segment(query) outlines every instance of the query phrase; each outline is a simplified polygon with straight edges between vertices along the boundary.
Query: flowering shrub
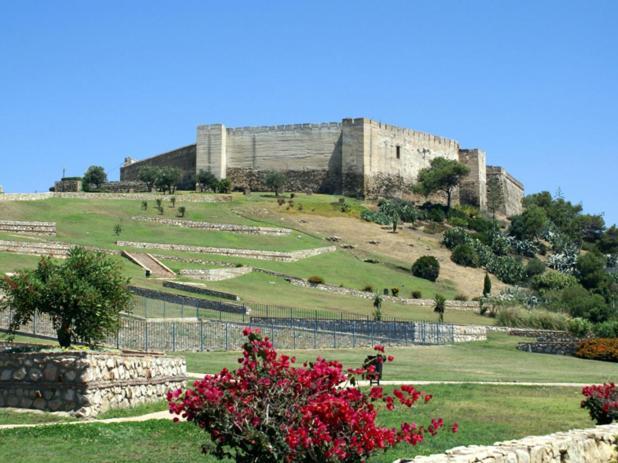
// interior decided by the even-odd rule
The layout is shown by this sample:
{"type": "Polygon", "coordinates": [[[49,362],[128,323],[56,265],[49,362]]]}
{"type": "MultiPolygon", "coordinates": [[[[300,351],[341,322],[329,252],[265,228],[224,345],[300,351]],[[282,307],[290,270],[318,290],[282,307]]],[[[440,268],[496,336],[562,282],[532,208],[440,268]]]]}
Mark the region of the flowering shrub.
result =
{"type": "Polygon", "coordinates": [[[584,340],[580,343],[577,351],[575,355],[580,358],[618,362],[618,338],[594,338],[584,340]]]}
{"type": "MultiPolygon", "coordinates": [[[[444,424],[442,419],[433,419],[426,427],[404,422],[399,428],[380,427],[376,423],[378,403],[382,403],[387,410],[393,410],[396,406],[411,407],[418,402],[428,402],[432,397],[408,384],[395,389],[391,396],[378,386],[370,388],[368,394],[355,387],[356,379],[373,367],[354,369],[344,373],[341,363],[320,359],[294,368],[294,358],[277,354],[268,338],[262,338],[258,330],[245,329],[244,334],[248,339],[244,346],[239,368],[233,372],[224,369],[219,373],[194,382],[193,387],[168,393],[169,410],[198,425],[210,435],[212,443],[203,447],[203,452],[210,452],[219,459],[231,458],[238,462],[278,463],[283,462],[340,462],[353,463],[366,461],[369,456],[404,442],[415,445],[423,441],[426,435],[435,435],[444,424]]],[[[380,358],[392,362],[393,356],[383,356],[383,346],[375,346],[380,358]]]]}
{"type": "Polygon", "coordinates": [[[618,393],[614,383],[607,383],[609,384],[585,386],[582,390],[582,394],[586,397],[581,403],[581,408],[585,408],[589,411],[590,416],[598,425],[609,424],[618,417],[618,393]]]}

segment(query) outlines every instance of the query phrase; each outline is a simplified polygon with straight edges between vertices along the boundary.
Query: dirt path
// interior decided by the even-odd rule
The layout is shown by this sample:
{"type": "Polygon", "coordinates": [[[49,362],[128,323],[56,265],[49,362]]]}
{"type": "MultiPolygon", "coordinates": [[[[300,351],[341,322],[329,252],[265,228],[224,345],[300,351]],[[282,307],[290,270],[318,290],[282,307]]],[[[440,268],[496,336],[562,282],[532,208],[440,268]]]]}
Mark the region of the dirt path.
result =
{"type": "Polygon", "coordinates": [[[61,424],[64,425],[89,424],[97,423],[100,424],[123,423],[128,422],[141,422],[151,420],[172,420],[173,416],[166,410],[164,411],[156,412],[138,416],[114,418],[97,420],[98,419],[93,419],[76,421],[56,422],[25,424],[10,424],[0,425],[0,430],[6,429],[23,428],[48,426],[61,424]]]}

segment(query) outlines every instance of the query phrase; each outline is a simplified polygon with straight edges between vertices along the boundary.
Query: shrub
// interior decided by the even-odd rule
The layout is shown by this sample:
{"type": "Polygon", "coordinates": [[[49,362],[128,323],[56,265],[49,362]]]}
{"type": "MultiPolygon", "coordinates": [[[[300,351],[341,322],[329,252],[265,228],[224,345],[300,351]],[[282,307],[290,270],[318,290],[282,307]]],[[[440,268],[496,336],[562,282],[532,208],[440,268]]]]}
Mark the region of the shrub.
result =
{"type": "Polygon", "coordinates": [[[365,209],[361,213],[361,218],[364,220],[382,225],[389,225],[393,219],[380,211],[376,212],[365,209]]]}
{"type": "Polygon", "coordinates": [[[534,258],[529,260],[526,266],[526,275],[530,278],[540,275],[544,273],[546,268],[545,264],[538,258],[534,258]]]}
{"type": "Polygon", "coordinates": [[[488,273],[486,271],[483,284],[483,297],[488,297],[491,293],[492,285],[491,280],[488,273]]]}
{"type": "Polygon", "coordinates": [[[614,320],[612,321],[608,321],[600,323],[593,325],[593,331],[595,336],[601,338],[618,338],[618,321],[614,320]]]}
{"type": "MultiPolygon", "coordinates": [[[[426,435],[434,435],[445,423],[440,419],[433,419],[429,425],[419,426],[405,423],[393,428],[381,427],[376,424],[377,414],[376,400],[385,404],[385,410],[391,411],[397,406],[411,407],[418,403],[426,402],[432,397],[410,385],[396,388],[390,396],[380,386],[373,387],[366,392],[355,387],[356,379],[375,370],[375,366],[348,370],[346,375],[341,364],[319,358],[298,368],[294,367],[294,359],[277,353],[268,338],[262,338],[259,331],[246,328],[243,333],[249,339],[244,344],[239,368],[231,372],[226,369],[193,383],[193,389],[170,391],[167,396],[170,412],[179,415],[194,423],[210,435],[209,444],[203,445],[203,451],[219,459],[230,458],[238,463],[247,462],[275,463],[286,462],[360,462],[401,442],[420,443],[426,435]]],[[[383,346],[375,346],[380,359],[392,362],[393,356],[385,357],[383,346]]],[[[456,431],[456,424],[451,428],[456,431]]]]}
{"type": "Polygon", "coordinates": [[[0,302],[0,311],[11,309],[14,316],[8,330],[13,334],[20,328],[32,320],[36,312],[46,314],[51,318],[60,346],[67,347],[76,342],[96,345],[104,340],[109,335],[115,333],[119,325],[120,312],[131,310],[133,298],[128,289],[129,280],[124,277],[120,263],[104,253],[89,251],[83,248],[75,247],[70,250],[67,259],[59,263],[47,258],[42,258],[35,270],[22,270],[11,276],[6,276],[0,280],[0,292],[4,292],[5,296],[0,302]]]}
{"type": "Polygon", "coordinates": [[[462,294],[457,294],[454,298],[454,300],[459,301],[468,301],[468,297],[466,295],[462,294]]]}
{"type": "Polygon", "coordinates": [[[465,227],[468,225],[468,221],[464,218],[458,217],[449,217],[448,219],[448,223],[453,226],[456,227],[465,227]]]}
{"type": "Polygon", "coordinates": [[[398,297],[400,290],[398,287],[394,287],[392,288],[391,289],[391,293],[393,297],[398,297]]]}
{"type": "Polygon", "coordinates": [[[451,260],[456,263],[463,266],[471,267],[475,268],[479,266],[479,257],[474,248],[467,244],[461,244],[454,248],[451,256],[451,260]]]}
{"type": "Polygon", "coordinates": [[[494,274],[501,281],[508,284],[514,284],[523,281],[526,275],[525,270],[520,260],[514,258],[509,256],[500,256],[497,257],[487,264],[487,270],[494,274]]]}
{"type": "Polygon", "coordinates": [[[444,319],[444,315],[446,302],[446,298],[442,295],[440,294],[436,294],[434,298],[434,312],[438,313],[438,319],[439,323],[443,323],[444,319]]]}
{"type": "Polygon", "coordinates": [[[432,256],[422,256],[414,262],[412,266],[411,271],[414,276],[432,281],[436,281],[439,275],[440,267],[438,260],[432,256]]]}
{"type": "Polygon", "coordinates": [[[422,292],[417,290],[415,290],[411,292],[411,297],[414,299],[421,299],[422,297],[422,292]]]}
{"type": "Polygon", "coordinates": [[[362,290],[362,291],[367,292],[373,292],[373,286],[371,285],[365,285],[362,290]]]}
{"type": "Polygon", "coordinates": [[[608,384],[587,386],[582,389],[582,393],[586,398],[581,403],[581,408],[587,409],[590,415],[591,419],[595,421],[597,425],[602,425],[611,424],[618,416],[618,393],[613,382],[608,384]]]}
{"type": "Polygon", "coordinates": [[[428,211],[427,216],[428,219],[434,222],[441,223],[445,220],[446,216],[445,212],[442,208],[434,207],[428,211]]]}
{"type": "Polygon", "coordinates": [[[120,224],[116,224],[113,229],[115,235],[119,237],[122,232],[122,226],[120,224]]]}
{"type": "Polygon", "coordinates": [[[585,319],[579,318],[574,318],[568,321],[568,331],[574,336],[578,338],[583,338],[588,336],[592,333],[593,329],[593,324],[589,321],[585,319]]]}
{"type": "Polygon", "coordinates": [[[220,180],[219,181],[216,186],[216,192],[219,193],[230,193],[232,190],[232,184],[230,179],[225,178],[220,180]]]}
{"type": "Polygon", "coordinates": [[[276,196],[279,196],[283,189],[287,181],[286,175],[281,172],[275,171],[271,171],[266,174],[265,180],[265,184],[268,188],[274,192],[276,196]]]}
{"type": "Polygon", "coordinates": [[[591,293],[582,287],[578,285],[576,286],[567,288],[561,291],[558,301],[554,301],[550,304],[556,308],[568,311],[572,317],[579,317],[587,319],[594,323],[600,323],[608,320],[611,312],[610,308],[601,295],[591,293]]]}
{"type": "Polygon", "coordinates": [[[295,198],[295,193],[293,192],[291,193],[290,194],[290,198],[293,198],[291,199],[295,198]]]}
{"type": "Polygon", "coordinates": [[[455,227],[444,232],[443,237],[442,243],[449,249],[453,249],[460,245],[469,243],[471,239],[470,235],[461,227],[455,227]]]}
{"type": "Polygon", "coordinates": [[[382,319],[382,314],[381,310],[383,299],[379,294],[376,294],[373,301],[374,312],[373,313],[373,320],[376,321],[381,321],[382,319]]]}
{"type": "Polygon", "coordinates": [[[578,284],[577,280],[574,276],[561,273],[554,271],[548,271],[541,274],[534,276],[532,280],[531,287],[541,293],[552,290],[560,290],[566,288],[575,286],[578,284]]]}
{"type": "Polygon", "coordinates": [[[278,205],[281,206],[284,204],[285,204],[285,199],[282,198],[278,198],[277,201],[278,205]]]}
{"type": "Polygon", "coordinates": [[[186,207],[184,206],[180,206],[178,209],[178,216],[180,217],[184,217],[186,213],[186,207]]]}
{"type": "Polygon", "coordinates": [[[321,276],[313,275],[308,278],[308,282],[311,284],[315,285],[320,284],[324,284],[324,280],[321,276]]]}
{"type": "Polygon", "coordinates": [[[488,244],[494,254],[501,256],[508,254],[511,248],[511,241],[502,233],[496,230],[494,230],[487,233],[488,240],[488,244]]]}
{"type": "Polygon", "coordinates": [[[618,362],[618,338],[593,338],[581,341],[575,355],[580,358],[595,360],[600,360],[614,362],[618,362]]]}
{"type": "Polygon", "coordinates": [[[488,234],[497,228],[497,223],[493,220],[480,216],[476,216],[478,217],[473,217],[468,220],[468,228],[469,228],[478,232],[488,234]]]}
{"type": "Polygon", "coordinates": [[[568,318],[562,314],[540,309],[526,309],[514,307],[500,307],[496,314],[496,325],[501,326],[524,328],[556,330],[560,330],[565,331],[568,327],[568,318]]]}
{"type": "Polygon", "coordinates": [[[387,288],[383,288],[383,295],[388,296],[389,294],[389,289],[387,288]]]}
{"type": "Polygon", "coordinates": [[[176,198],[177,197],[174,196],[170,197],[170,206],[171,208],[175,208],[176,204],[176,198]]]}
{"type": "Polygon", "coordinates": [[[148,201],[145,200],[141,202],[141,206],[142,210],[146,211],[148,208],[148,201]]]}

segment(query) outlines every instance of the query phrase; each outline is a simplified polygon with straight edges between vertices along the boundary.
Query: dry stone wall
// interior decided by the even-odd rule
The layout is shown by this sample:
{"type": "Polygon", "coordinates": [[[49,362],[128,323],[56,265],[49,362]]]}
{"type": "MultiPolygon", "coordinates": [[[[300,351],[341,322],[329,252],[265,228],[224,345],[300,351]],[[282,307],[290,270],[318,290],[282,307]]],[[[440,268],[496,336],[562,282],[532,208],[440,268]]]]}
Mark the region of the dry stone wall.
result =
{"type": "Polygon", "coordinates": [[[32,408],[42,410],[72,412],[79,416],[92,416],[112,408],[133,406],[142,403],[161,400],[168,390],[183,386],[186,379],[186,364],[184,359],[175,357],[113,353],[77,352],[30,352],[14,353],[5,351],[0,353],[0,407],[32,408]]]}
{"type": "Polygon", "coordinates": [[[215,269],[181,269],[179,273],[183,276],[208,281],[218,281],[236,278],[238,277],[252,272],[253,268],[244,266],[242,267],[238,267],[215,269]]]}
{"type": "Polygon", "coordinates": [[[181,219],[171,219],[155,217],[141,216],[133,216],[132,220],[144,222],[151,222],[168,225],[172,225],[181,227],[207,230],[264,235],[273,235],[278,236],[290,234],[291,230],[283,228],[271,227],[250,226],[234,224],[221,224],[187,220],[181,219]]]}
{"type": "MultiPolygon", "coordinates": [[[[348,295],[372,300],[376,297],[374,292],[364,291],[324,284],[313,284],[305,280],[286,275],[278,274],[275,272],[268,272],[277,276],[282,276],[293,285],[302,287],[311,288],[335,294],[348,295]]],[[[410,299],[384,295],[383,300],[389,301],[400,304],[409,305],[413,305],[423,307],[433,307],[436,303],[430,299],[410,299]]],[[[472,311],[480,311],[479,303],[475,301],[464,301],[448,300],[445,305],[448,309],[472,311]]],[[[264,270],[260,269],[258,271],[264,272],[264,270]]]]}
{"type": "Polygon", "coordinates": [[[221,291],[210,289],[198,283],[188,283],[172,281],[165,281],[162,286],[170,288],[176,289],[188,292],[192,292],[198,294],[202,294],[221,298],[236,301],[240,301],[240,297],[238,295],[221,291]]]}
{"type": "Polygon", "coordinates": [[[55,198],[86,199],[134,200],[153,200],[160,198],[167,201],[173,196],[175,196],[178,204],[195,202],[200,203],[222,202],[231,201],[232,196],[225,194],[192,194],[170,195],[155,193],[115,193],[93,192],[89,193],[85,192],[48,192],[44,193],[9,193],[0,195],[0,202],[17,201],[34,201],[55,198]]]}
{"type": "Polygon", "coordinates": [[[56,234],[56,223],[52,222],[15,221],[0,220],[0,232],[19,233],[38,235],[55,236],[56,234]]]}
{"type": "Polygon", "coordinates": [[[618,457],[618,450],[616,444],[618,437],[618,424],[612,424],[586,429],[573,430],[541,436],[530,436],[522,439],[497,443],[490,446],[480,446],[474,445],[454,448],[444,453],[427,456],[421,456],[411,459],[399,459],[394,463],[568,463],[608,463],[615,462],[618,457]]]}
{"type": "Polygon", "coordinates": [[[174,250],[187,252],[226,255],[236,257],[242,257],[260,260],[288,261],[293,262],[305,258],[336,251],[336,247],[334,246],[287,252],[254,250],[248,249],[228,248],[208,247],[163,243],[140,242],[124,241],[116,241],[117,246],[136,248],[149,249],[174,250]]]}

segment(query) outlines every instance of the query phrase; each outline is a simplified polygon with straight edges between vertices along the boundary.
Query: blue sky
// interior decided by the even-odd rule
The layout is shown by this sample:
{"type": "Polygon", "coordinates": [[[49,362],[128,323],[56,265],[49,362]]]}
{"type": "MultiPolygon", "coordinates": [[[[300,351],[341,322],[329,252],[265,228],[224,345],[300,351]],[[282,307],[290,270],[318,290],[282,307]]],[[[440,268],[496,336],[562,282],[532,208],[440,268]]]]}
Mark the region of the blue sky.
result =
{"type": "Polygon", "coordinates": [[[7,191],[46,191],[66,168],[67,175],[81,175],[90,164],[101,164],[114,179],[125,155],[140,158],[194,142],[196,124],[222,122],[228,126],[330,121],[363,116],[456,139],[465,147],[479,147],[487,151],[490,164],[501,165],[526,184],[527,192],[558,190],[593,214],[605,211],[606,222],[618,222],[618,152],[617,148],[618,102],[618,2],[614,1],[278,1],[22,1],[0,3],[0,182],[7,191]]]}

